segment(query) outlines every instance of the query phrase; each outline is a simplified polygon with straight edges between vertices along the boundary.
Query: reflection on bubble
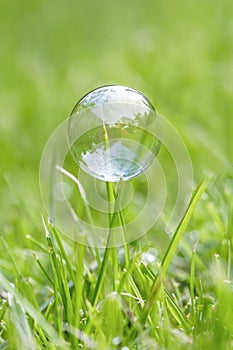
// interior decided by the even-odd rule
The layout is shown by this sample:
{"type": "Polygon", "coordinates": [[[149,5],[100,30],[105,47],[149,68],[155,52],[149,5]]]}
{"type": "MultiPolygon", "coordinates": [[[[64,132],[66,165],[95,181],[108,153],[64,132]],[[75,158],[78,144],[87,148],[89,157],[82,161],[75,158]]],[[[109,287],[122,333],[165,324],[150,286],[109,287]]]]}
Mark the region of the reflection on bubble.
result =
{"type": "Polygon", "coordinates": [[[74,158],[82,168],[87,173],[101,180],[112,182],[117,182],[121,179],[128,180],[138,175],[146,169],[160,150],[160,141],[155,135],[158,130],[158,116],[154,107],[150,101],[143,95],[135,90],[122,86],[106,86],[95,90],[83,97],[77,104],[73,110],[69,120],[68,133],[68,137],[72,153],[74,158]],[[85,133],[81,132],[85,129],[85,133]]]}

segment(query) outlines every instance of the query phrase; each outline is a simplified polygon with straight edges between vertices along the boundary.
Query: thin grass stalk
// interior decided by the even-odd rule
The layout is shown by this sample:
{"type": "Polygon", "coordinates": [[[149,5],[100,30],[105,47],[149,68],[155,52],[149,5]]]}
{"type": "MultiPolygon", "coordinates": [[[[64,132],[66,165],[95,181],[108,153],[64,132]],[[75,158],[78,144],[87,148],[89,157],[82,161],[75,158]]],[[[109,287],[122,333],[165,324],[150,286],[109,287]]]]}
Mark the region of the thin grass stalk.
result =
{"type": "Polygon", "coordinates": [[[73,270],[70,259],[67,255],[63,244],[61,239],[55,228],[51,225],[51,230],[55,238],[61,253],[62,258],[65,260],[67,268],[69,272],[72,279],[73,281],[75,277],[74,276],[73,270]]]}
{"type": "Polygon", "coordinates": [[[52,280],[45,269],[40,261],[40,260],[36,254],[34,253],[35,258],[38,265],[39,266],[43,273],[44,274],[51,285],[52,286],[54,286],[54,284],[52,280]]]}
{"type": "Polygon", "coordinates": [[[54,265],[54,262],[51,255],[50,260],[51,258],[51,264],[54,277],[54,311],[55,327],[58,332],[59,335],[62,336],[62,323],[60,311],[59,305],[60,305],[59,289],[59,285],[58,278],[56,273],[56,269],[54,265]]]}
{"type": "MultiPolygon", "coordinates": [[[[106,189],[107,197],[109,208],[109,227],[111,226],[113,215],[115,215],[114,209],[115,211],[115,206],[114,201],[115,203],[114,187],[113,183],[109,182],[106,182],[106,189]]],[[[113,245],[112,249],[111,247],[111,251],[113,270],[112,277],[113,289],[115,292],[116,288],[116,278],[118,274],[118,262],[117,249],[114,245],[114,239],[115,238],[111,237],[113,245]]]]}
{"type": "MultiPolygon", "coordinates": [[[[74,283],[75,289],[74,298],[73,303],[74,301],[74,319],[73,323],[75,328],[79,329],[80,327],[81,310],[82,306],[82,297],[83,285],[84,265],[84,260],[86,248],[86,246],[81,244],[77,244],[77,255],[76,276],[74,283]]],[[[77,336],[76,338],[75,345],[77,345],[77,336]]]]}
{"type": "Polygon", "coordinates": [[[195,275],[196,257],[196,245],[193,250],[192,255],[190,269],[190,289],[191,307],[191,320],[192,318],[194,325],[195,323],[195,297],[194,293],[195,283],[195,275]]]}
{"type": "Polygon", "coordinates": [[[112,217],[112,218],[109,229],[108,237],[107,239],[105,251],[98,277],[95,290],[93,295],[92,304],[95,307],[98,300],[101,289],[103,283],[104,277],[106,270],[109,257],[111,250],[111,248],[109,246],[111,238],[111,232],[114,224],[117,217],[117,213],[119,197],[119,193],[120,189],[118,187],[117,195],[115,199],[114,206],[114,211],[112,217]]]}
{"type": "Polygon", "coordinates": [[[227,280],[230,280],[231,276],[232,260],[232,245],[233,227],[233,204],[232,207],[231,206],[230,211],[228,217],[228,227],[227,244],[227,270],[226,277],[227,275],[227,280]]]}

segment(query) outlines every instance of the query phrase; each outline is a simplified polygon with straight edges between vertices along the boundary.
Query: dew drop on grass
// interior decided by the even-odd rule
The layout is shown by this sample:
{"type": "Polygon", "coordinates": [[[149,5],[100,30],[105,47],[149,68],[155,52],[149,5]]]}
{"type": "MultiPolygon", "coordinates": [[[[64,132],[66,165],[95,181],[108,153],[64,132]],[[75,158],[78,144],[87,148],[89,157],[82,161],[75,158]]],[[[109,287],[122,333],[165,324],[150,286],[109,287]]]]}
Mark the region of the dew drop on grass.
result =
{"type": "Polygon", "coordinates": [[[122,339],[119,335],[118,337],[114,337],[112,340],[112,344],[117,346],[121,344],[122,340],[122,339]]]}
{"type": "Polygon", "coordinates": [[[101,180],[112,182],[117,182],[121,179],[128,180],[138,175],[146,169],[150,164],[159,151],[160,147],[158,119],[157,113],[152,103],[141,93],[128,87],[111,85],[95,89],[83,97],[75,106],[69,119],[68,128],[68,139],[72,155],[81,168],[89,174],[101,180]]]}
{"type": "Polygon", "coordinates": [[[158,254],[156,249],[154,248],[149,248],[147,251],[142,254],[141,258],[143,263],[146,265],[150,264],[156,261],[157,260],[157,256],[158,254]]]}

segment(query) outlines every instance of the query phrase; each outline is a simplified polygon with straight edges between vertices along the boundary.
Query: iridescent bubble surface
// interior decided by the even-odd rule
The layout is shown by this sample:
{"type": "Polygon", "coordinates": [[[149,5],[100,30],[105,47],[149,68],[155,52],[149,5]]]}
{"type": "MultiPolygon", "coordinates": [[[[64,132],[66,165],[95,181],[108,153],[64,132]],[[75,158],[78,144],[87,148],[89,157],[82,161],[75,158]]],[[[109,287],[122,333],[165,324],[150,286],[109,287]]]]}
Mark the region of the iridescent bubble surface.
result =
{"type": "Polygon", "coordinates": [[[138,175],[142,172],[149,166],[160,149],[159,130],[158,115],[152,103],[141,93],[128,87],[112,85],[113,86],[105,86],[92,91],[83,97],[76,105],[73,110],[69,119],[68,128],[68,138],[72,155],[81,168],[89,174],[101,180],[112,182],[117,182],[121,180],[128,180],[138,175]]]}

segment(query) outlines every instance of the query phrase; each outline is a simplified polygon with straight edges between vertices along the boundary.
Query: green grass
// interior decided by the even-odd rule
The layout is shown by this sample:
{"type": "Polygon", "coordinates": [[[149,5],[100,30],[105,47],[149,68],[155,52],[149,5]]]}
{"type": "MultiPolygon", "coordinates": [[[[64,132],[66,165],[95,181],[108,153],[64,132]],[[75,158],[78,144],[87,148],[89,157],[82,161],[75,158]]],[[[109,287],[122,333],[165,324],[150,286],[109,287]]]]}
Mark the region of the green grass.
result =
{"type": "MultiPolygon", "coordinates": [[[[212,228],[206,229],[206,223],[214,222],[210,212],[204,214],[210,218],[203,220],[203,207],[210,207],[214,216],[218,214],[210,197],[213,188],[220,187],[220,181],[205,179],[197,188],[181,222],[161,259],[149,264],[143,262],[142,255],[148,248],[145,238],[129,246],[130,262],[125,261],[114,268],[114,262],[111,258],[112,248],[106,248],[102,261],[94,268],[90,267],[96,259],[95,253],[92,249],[65,239],[61,239],[60,234],[49,224],[44,224],[44,245],[39,241],[28,238],[32,243],[27,255],[12,252],[5,241],[6,252],[9,256],[9,264],[13,269],[10,281],[7,277],[7,267],[4,273],[0,273],[0,282],[2,287],[1,310],[1,348],[18,349],[79,349],[115,349],[127,347],[131,349],[182,349],[204,349],[208,346],[214,349],[231,349],[233,330],[232,296],[231,267],[231,238],[228,233],[230,212],[224,219],[219,216],[218,220],[224,230],[215,240],[213,247],[209,242],[208,254],[199,251],[199,247],[205,244],[205,239],[212,234],[212,228]],[[190,254],[182,248],[183,235],[191,236],[197,221],[202,232],[199,244],[189,240],[190,254]],[[26,266],[20,268],[19,259],[25,261],[35,268],[27,270],[26,266]],[[201,198],[209,185],[205,198],[201,198]],[[37,261],[40,271],[35,271],[37,261]],[[113,280],[112,272],[113,268],[115,273],[113,280]]],[[[226,208],[232,206],[232,198],[225,196],[223,204],[226,208]]],[[[120,259],[120,249],[117,249],[117,259],[120,259]]]]}
{"type": "MultiPolygon", "coordinates": [[[[211,349],[224,350],[233,349],[233,295],[232,290],[233,228],[233,146],[232,142],[233,126],[232,84],[233,78],[232,22],[233,6],[229,0],[184,1],[140,0],[118,1],[34,1],[24,0],[12,3],[2,0],[0,6],[1,77],[0,85],[1,119],[0,159],[2,176],[0,182],[1,211],[0,278],[0,349],[24,350],[39,349],[152,349],[180,350],[211,349]],[[66,118],[79,98],[92,88],[109,83],[124,84],[144,92],[155,104],[161,114],[171,121],[185,140],[193,163],[196,189],[180,224],[172,236],[166,234],[161,223],[155,226],[143,237],[127,246],[112,250],[94,249],[72,242],[49,224],[39,193],[38,177],[40,158],[45,144],[53,129],[66,118]],[[150,247],[158,250],[155,262],[145,263],[144,256],[150,247]],[[209,172],[215,173],[211,180],[204,175],[209,172]]],[[[171,202],[167,202],[168,210],[174,201],[171,162],[166,150],[162,149],[158,157],[169,180],[168,189],[171,202]]],[[[144,198],[140,180],[133,182],[139,198],[144,198]]],[[[121,223],[130,221],[135,212],[116,218],[121,223]]],[[[84,206],[82,214],[90,219],[92,213],[84,206]]]]}

